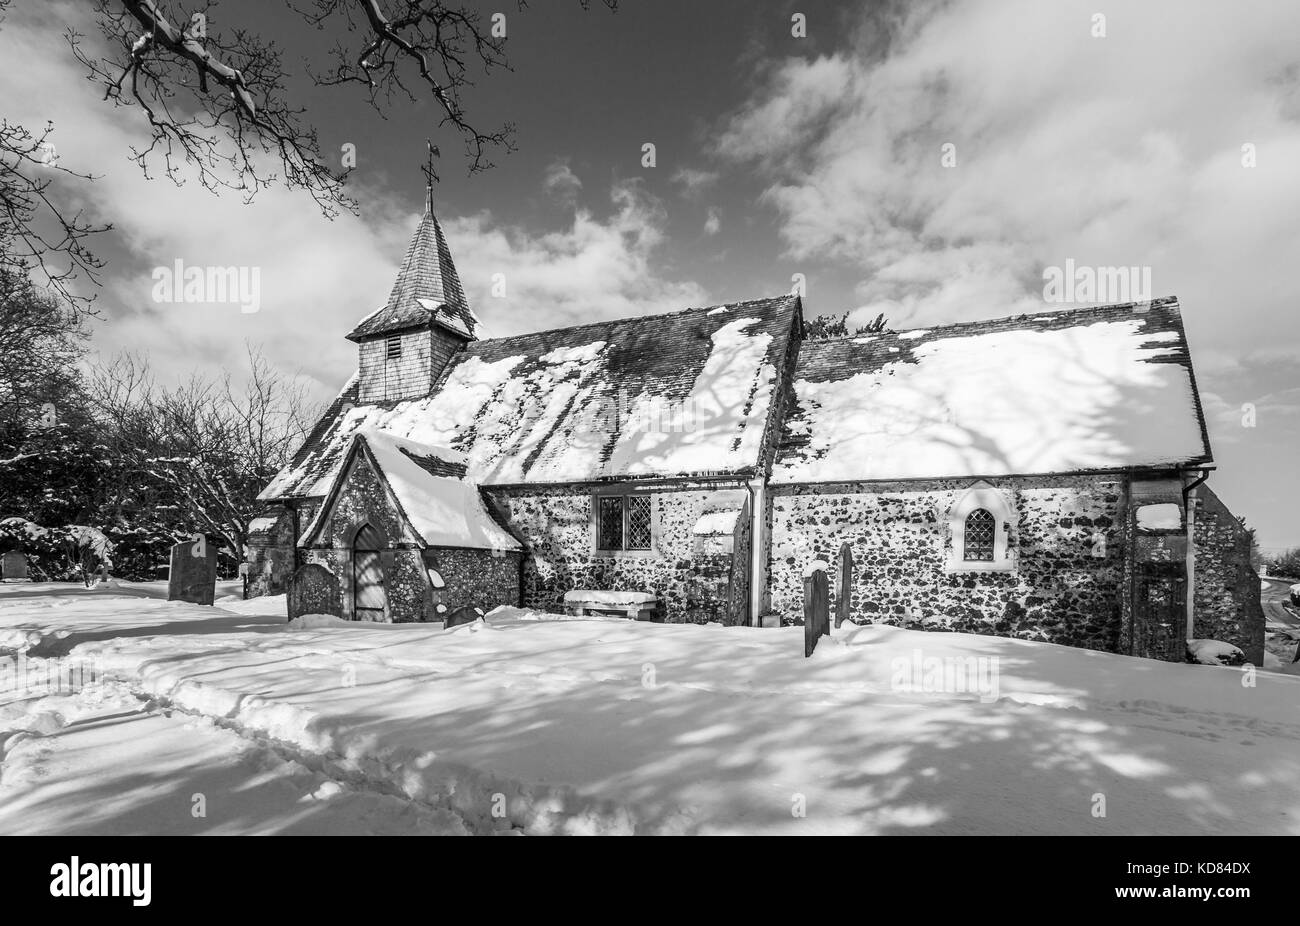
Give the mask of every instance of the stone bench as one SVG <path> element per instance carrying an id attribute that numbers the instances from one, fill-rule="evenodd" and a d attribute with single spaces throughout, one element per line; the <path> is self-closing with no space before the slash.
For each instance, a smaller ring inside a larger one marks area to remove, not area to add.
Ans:
<path id="1" fill-rule="evenodd" d="M 566 593 L 564 601 L 567 614 L 575 616 L 590 614 L 619 615 L 633 620 L 660 621 L 659 600 L 653 593 L 637 592 L 618 592 L 584 589 L 576 589 Z"/>

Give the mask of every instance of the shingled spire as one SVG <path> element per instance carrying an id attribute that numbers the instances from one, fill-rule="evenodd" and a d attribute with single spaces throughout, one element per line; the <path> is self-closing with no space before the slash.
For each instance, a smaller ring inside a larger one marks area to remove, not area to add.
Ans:
<path id="1" fill-rule="evenodd" d="M 368 338 L 427 325 L 432 322 L 468 339 L 475 339 L 478 323 L 470 308 L 441 226 L 433 212 L 430 191 L 423 217 L 411 241 L 386 305 L 361 321 L 346 337 L 359 342 Z"/>
<path id="2" fill-rule="evenodd" d="M 453 356 L 478 337 L 479 322 L 471 311 L 442 229 L 433 213 L 430 190 L 422 218 L 408 248 L 396 280 L 385 305 L 361 321 L 347 337 L 359 344 L 359 397 L 362 402 L 390 401 L 425 396 Z"/>

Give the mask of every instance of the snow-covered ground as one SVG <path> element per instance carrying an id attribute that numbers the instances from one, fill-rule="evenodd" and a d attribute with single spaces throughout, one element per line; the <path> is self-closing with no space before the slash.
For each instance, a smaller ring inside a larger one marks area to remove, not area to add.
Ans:
<path id="1" fill-rule="evenodd" d="M 1005 638 L 916 632 L 882 626 L 844 628 L 804 660 L 802 628 L 762 629 L 636 623 L 617 619 L 546 619 L 514 610 L 446 631 L 418 625 L 284 625 L 283 598 L 200 607 L 165 602 L 148 584 L 93 590 L 33 585 L 0 588 L 0 646 L 33 661 L 85 662 L 100 673 L 77 693 L 0 693 L 0 833 L 163 832 L 499 832 L 1300 834 L 1300 678 L 1271 672 L 1166 664 Z"/>

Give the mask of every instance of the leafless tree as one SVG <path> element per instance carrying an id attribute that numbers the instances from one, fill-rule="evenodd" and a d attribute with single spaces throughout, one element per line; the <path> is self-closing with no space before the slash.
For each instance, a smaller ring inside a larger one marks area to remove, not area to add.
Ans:
<path id="1" fill-rule="evenodd" d="M 111 103 L 140 111 L 149 129 L 148 144 L 132 149 L 132 157 L 149 176 L 151 170 L 181 184 L 189 170 L 212 192 L 234 191 L 248 199 L 274 183 L 307 192 L 328 218 L 357 207 L 344 186 L 348 172 L 322 156 L 316 130 L 293 99 L 290 84 L 297 72 L 285 62 L 286 48 L 305 48 L 311 30 L 333 31 L 336 41 L 323 61 L 304 54 L 303 72 L 319 86 L 359 89 L 366 101 L 384 115 L 395 101 L 412 103 L 431 96 L 441 114 L 438 128 L 463 142 L 470 172 L 490 168 L 493 151 L 512 149 L 513 126 L 484 128 L 467 113 L 464 93 L 479 73 L 508 67 L 504 42 L 468 0 L 279 0 L 291 13 L 296 29 L 280 37 L 264 37 L 232 18 L 222 22 L 217 0 L 196 0 L 194 7 L 166 0 L 94 0 L 95 41 L 70 28 L 65 35 L 72 52 Z M 17 125 L 0 134 L 0 217 L 0 239 L 15 237 L 21 253 L 39 263 L 54 284 L 70 296 L 66 283 L 80 272 L 92 281 L 99 263 L 85 246 L 86 237 L 105 229 L 59 211 L 47 197 L 49 162 L 40 160 L 49 130 L 36 136 Z M 62 255 L 68 268 L 46 268 L 52 255 Z M 54 230 L 44 235 L 32 230 L 44 224 Z M 0 0 L 0 22 L 10 1 Z M 616 10 L 618 0 L 600 0 Z M 0 244 L 0 260 L 6 259 L 6 245 Z"/>
<path id="2" fill-rule="evenodd" d="M 126 354 L 95 370 L 90 382 L 94 405 L 114 429 L 111 453 L 122 461 L 122 478 L 129 483 L 148 482 L 161 492 L 154 505 L 176 507 L 177 521 L 211 536 L 237 556 L 243 550 L 250 522 L 260 509 L 255 496 L 301 445 L 316 411 L 306 404 L 301 383 L 274 370 L 256 349 L 248 349 L 248 371 L 239 387 L 228 373 L 220 382 L 197 377 L 171 389 L 156 386 L 145 361 Z"/>
<path id="3" fill-rule="evenodd" d="M 53 125 L 48 123 L 40 133 L 33 133 L 21 126 L 0 118 L 0 267 L 24 273 L 30 268 L 37 269 L 58 297 L 69 306 L 88 310 L 94 297 L 78 291 L 69 284 L 82 274 L 95 284 L 102 263 L 87 246 L 87 239 L 111 226 L 89 222 L 81 211 L 71 211 L 59 205 L 50 188 L 56 176 L 86 180 L 94 179 L 89 175 L 78 173 L 62 165 L 51 137 Z"/>

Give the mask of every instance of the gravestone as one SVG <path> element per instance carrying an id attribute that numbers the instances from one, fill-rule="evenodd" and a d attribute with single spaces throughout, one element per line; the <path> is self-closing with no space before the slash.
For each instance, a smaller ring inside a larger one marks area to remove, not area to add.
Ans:
<path id="1" fill-rule="evenodd" d="M 3 554 L 0 558 L 0 579 L 7 581 L 20 582 L 29 581 L 28 568 L 25 555 L 18 551 L 10 551 Z"/>
<path id="2" fill-rule="evenodd" d="M 818 563 L 810 570 L 811 574 L 804 577 L 804 607 L 805 657 L 811 656 L 821 635 L 829 635 L 829 584 L 823 563 Z"/>
<path id="3" fill-rule="evenodd" d="M 216 546 L 196 539 L 184 541 L 173 545 L 171 552 L 168 592 L 168 601 L 177 600 L 204 605 L 213 605 L 215 597 L 217 555 Z"/>
<path id="4" fill-rule="evenodd" d="M 321 564 L 309 563 L 299 568 L 290 579 L 287 595 L 287 612 L 289 621 L 306 614 L 326 614 L 342 617 L 341 595 L 338 578 Z"/>

